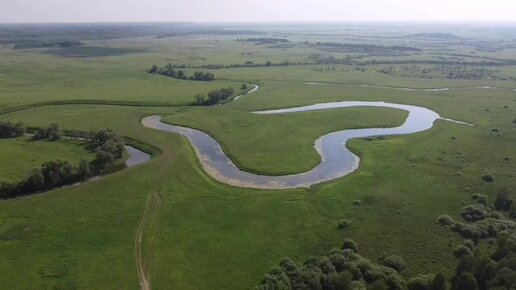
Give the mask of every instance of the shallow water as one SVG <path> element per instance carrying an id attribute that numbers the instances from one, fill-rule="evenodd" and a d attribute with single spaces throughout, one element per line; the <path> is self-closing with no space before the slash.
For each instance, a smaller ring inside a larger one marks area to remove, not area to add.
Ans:
<path id="1" fill-rule="evenodd" d="M 250 84 L 255 87 L 254 88 L 242 95 L 240 95 L 232 99 L 234 100 L 231 101 L 237 101 L 243 97 L 248 95 L 258 90 L 259 89 L 259 85 L 255 84 Z"/>
<path id="2" fill-rule="evenodd" d="M 125 162 L 126 167 L 130 168 L 147 162 L 151 160 L 151 155 L 133 147 L 129 146 L 125 146 L 126 149 L 129 155 L 128 159 Z"/>
<path id="3" fill-rule="evenodd" d="M 348 175 L 359 167 L 359 158 L 345 147 L 346 143 L 349 139 L 377 136 L 399 135 L 410 134 L 427 130 L 433 127 L 434 121 L 441 118 L 436 112 L 422 107 L 382 102 L 364 102 L 358 101 L 352 102 L 340 102 L 324 103 L 306 106 L 275 110 L 259 111 L 252 113 L 264 115 L 284 114 L 340 108 L 357 107 L 377 107 L 394 108 L 408 111 L 408 116 L 402 125 L 392 128 L 375 128 L 343 130 L 324 135 L 315 141 L 315 148 L 321 157 L 321 163 L 307 172 L 296 174 L 280 176 L 268 176 L 255 174 L 240 170 L 223 151 L 219 143 L 209 135 L 199 130 L 185 127 L 171 125 L 161 122 L 161 116 L 156 115 L 147 117 L 141 121 L 144 126 L 168 132 L 178 133 L 188 138 L 192 145 L 204 169 L 215 179 L 228 184 L 241 187 L 272 189 L 282 189 L 306 187 L 323 182 L 333 180 Z"/>

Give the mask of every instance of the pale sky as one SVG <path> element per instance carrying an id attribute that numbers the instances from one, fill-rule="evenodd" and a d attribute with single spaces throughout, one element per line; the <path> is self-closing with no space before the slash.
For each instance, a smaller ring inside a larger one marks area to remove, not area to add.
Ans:
<path id="1" fill-rule="evenodd" d="M 160 22 L 190 21 L 201 22 L 226 22 L 297 21 L 516 21 L 516 0 L 0 0 L 0 23 L 23 22 Z"/>

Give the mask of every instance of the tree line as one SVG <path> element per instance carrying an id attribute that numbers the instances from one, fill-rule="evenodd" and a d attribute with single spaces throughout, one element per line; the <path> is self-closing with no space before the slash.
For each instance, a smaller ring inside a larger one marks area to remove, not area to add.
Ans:
<path id="1" fill-rule="evenodd" d="M 238 38 L 237 41 L 240 42 L 252 42 L 258 44 L 271 44 L 284 43 L 288 43 L 289 41 L 288 39 L 284 38 L 269 38 L 261 37 L 259 38 Z"/>
<path id="2" fill-rule="evenodd" d="M 464 207 L 461 215 L 466 222 L 457 222 L 447 215 L 440 216 L 437 221 L 445 227 L 457 232 L 466 239 L 451 251 L 457 259 L 455 270 L 451 275 L 446 275 L 444 269 L 436 274 L 417 275 L 411 278 L 406 278 L 407 265 L 402 257 L 383 255 L 376 263 L 360 255 L 358 244 L 352 240 L 346 239 L 341 247 L 330 251 L 324 256 L 310 258 L 300 265 L 289 259 L 284 259 L 267 273 L 255 289 L 260 290 L 284 290 L 288 289 L 319 290 L 376 289 L 403 290 L 461 290 L 516 289 L 516 209 L 512 207 L 513 202 L 508 189 L 503 189 L 498 192 L 494 205 L 490 206 L 486 195 L 472 194 L 475 204 Z M 494 247 L 488 249 L 479 242 L 484 239 Z M 349 221 L 344 228 L 350 226 Z"/>
<path id="3" fill-rule="evenodd" d="M 84 180 L 92 176 L 97 175 L 114 166 L 125 154 L 125 144 L 123 138 L 110 129 L 100 129 L 100 130 L 89 132 L 81 132 L 73 129 L 69 132 L 75 132 L 75 137 L 87 140 L 86 147 L 96 153 L 93 161 L 81 160 L 77 166 L 68 161 L 60 160 L 56 160 L 44 162 L 40 167 L 32 170 L 26 179 L 16 183 L 12 181 L 0 178 L 0 198 L 10 198 L 42 190 L 74 183 Z M 56 130 L 60 133 L 53 132 L 44 139 L 56 140 L 53 136 L 62 136 L 63 133 L 55 123 L 47 128 L 36 128 L 37 131 L 47 132 L 49 128 Z"/>
<path id="4" fill-rule="evenodd" d="M 206 81 L 213 81 L 215 78 L 214 73 L 197 71 L 192 75 L 188 76 L 184 70 L 177 70 L 175 66 L 169 63 L 163 68 L 158 67 L 158 66 L 154 64 L 148 72 L 152 74 L 158 74 L 170 77 L 177 79 L 185 80 Z"/>
<path id="5" fill-rule="evenodd" d="M 428 65 L 451 66 L 472 66 L 507 66 L 516 65 L 516 60 L 505 60 L 485 59 L 478 61 L 452 60 L 422 60 L 418 59 L 396 60 L 359 60 L 363 58 L 368 57 L 368 55 L 356 56 L 352 57 L 348 56 L 344 58 L 336 58 L 333 56 L 327 56 L 313 55 L 313 56 L 308 57 L 314 61 L 295 62 L 289 61 L 275 62 L 267 61 L 264 63 L 255 63 L 251 61 L 247 61 L 242 64 L 230 64 L 226 65 L 222 64 L 211 64 L 196 66 L 197 65 L 175 64 L 168 64 L 173 68 L 210 69 L 246 68 L 265 67 L 301 66 L 304 65 L 354 65 L 358 66 L 381 65 Z M 151 72 L 159 69 L 154 67 L 148 72 Z"/>
<path id="6" fill-rule="evenodd" d="M 17 42 L 13 45 L 13 49 L 25 49 L 40 48 L 44 48 L 63 47 L 61 48 L 70 47 L 81 46 L 84 44 L 79 41 L 70 40 L 60 41 L 43 41 L 29 40 L 23 39 L 25 40 L 17 40 Z"/>
<path id="7" fill-rule="evenodd" d="M 198 94 L 194 97 L 194 101 L 193 105 L 214 105 L 223 102 L 227 100 L 234 94 L 234 89 L 231 87 L 227 87 L 229 88 L 224 88 L 210 91 L 207 95 L 207 98 L 206 96 L 202 94 Z"/>

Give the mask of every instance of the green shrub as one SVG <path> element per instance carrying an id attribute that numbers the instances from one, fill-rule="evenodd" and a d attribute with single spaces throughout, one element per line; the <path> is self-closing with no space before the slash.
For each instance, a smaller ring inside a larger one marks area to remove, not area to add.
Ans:
<path id="1" fill-rule="evenodd" d="M 473 250 L 475 246 L 475 243 L 471 240 L 468 239 L 464 241 L 463 244 L 463 245 L 467 247 L 471 250 Z"/>
<path id="2" fill-rule="evenodd" d="M 465 255 L 471 255 L 471 249 L 468 247 L 464 245 L 460 245 L 455 248 L 454 247 L 453 253 L 456 258 L 459 258 Z"/>
<path id="3" fill-rule="evenodd" d="M 26 131 L 26 129 L 23 123 L 19 122 L 15 124 L 9 121 L 5 121 L 7 122 L 0 122 L 0 138 L 9 138 L 18 137 L 24 135 Z"/>
<path id="4" fill-rule="evenodd" d="M 393 269 L 397 271 L 398 272 L 400 272 L 406 268 L 406 264 L 405 260 L 401 257 L 396 255 L 392 255 L 385 258 L 381 261 L 381 264 L 385 266 Z"/>
<path id="5" fill-rule="evenodd" d="M 491 174 L 483 174 L 481 177 L 484 181 L 489 182 L 491 182 L 495 181 L 495 176 Z"/>
<path id="6" fill-rule="evenodd" d="M 511 210 L 513 201 L 510 196 L 511 192 L 508 188 L 503 188 L 498 191 L 496 200 L 495 201 L 494 205 L 496 210 L 503 211 L 509 211 Z"/>
<path id="7" fill-rule="evenodd" d="M 476 200 L 477 202 L 481 204 L 486 205 L 488 204 L 488 196 L 484 194 L 480 194 Z"/>
<path id="8" fill-rule="evenodd" d="M 461 215 L 465 220 L 470 221 L 477 221 L 482 220 L 486 218 L 488 214 L 487 210 L 484 205 L 472 205 L 464 207 L 461 213 Z"/>
<path id="9" fill-rule="evenodd" d="M 362 201 L 360 200 L 354 200 L 353 203 L 354 206 L 361 206 L 362 205 Z"/>
<path id="10" fill-rule="evenodd" d="M 429 290 L 430 288 L 431 279 L 432 278 L 427 275 L 421 275 L 414 277 L 409 280 L 407 287 L 410 290 Z"/>
<path id="11" fill-rule="evenodd" d="M 447 215 L 442 215 L 438 217 L 438 221 L 441 225 L 448 226 L 453 225 L 455 222 L 455 220 L 451 217 Z"/>
<path id="12" fill-rule="evenodd" d="M 340 229 L 344 229 L 350 226 L 352 222 L 350 220 L 346 219 L 341 219 L 343 220 L 339 221 L 338 228 Z"/>
<path id="13" fill-rule="evenodd" d="M 359 248 L 357 243 L 353 240 L 349 239 L 346 239 L 343 244 L 342 249 L 347 249 L 351 250 L 356 253 L 358 253 L 359 252 Z"/>
<path id="14" fill-rule="evenodd" d="M 6 197 L 12 193 L 15 188 L 15 184 L 11 181 L 6 179 L 0 178 L 0 198 Z"/>

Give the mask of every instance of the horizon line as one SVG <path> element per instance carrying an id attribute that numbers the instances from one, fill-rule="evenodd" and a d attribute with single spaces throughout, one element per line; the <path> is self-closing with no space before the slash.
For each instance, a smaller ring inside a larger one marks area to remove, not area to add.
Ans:
<path id="1" fill-rule="evenodd" d="M 444 24 L 448 23 L 459 24 L 516 24 L 516 20 L 295 20 L 297 21 L 287 20 L 247 21 L 197 21 L 193 20 L 167 21 L 141 21 L 137 20 L 135 21 L 88 21 L 70 22 L 66 21 L 48 22 L 28 22 L 24 21 L 14 22 L 0 22 L 0 25 L 37 25 L 60 24 L 64 25 L 68 24 L 72 25 L 75 24 L 219 24 L 217 25 L 226 24 L 343 24 L 388 23 L 403 23 L 426 24 Z"/>

